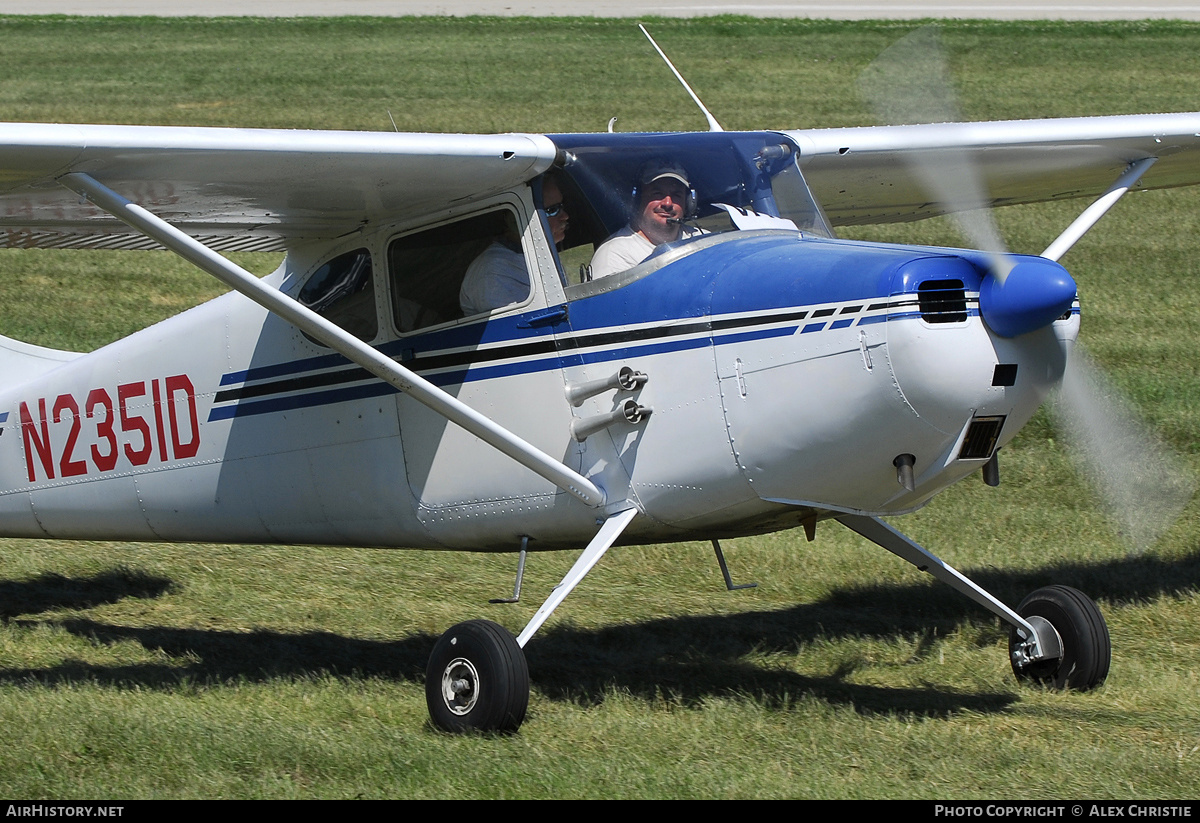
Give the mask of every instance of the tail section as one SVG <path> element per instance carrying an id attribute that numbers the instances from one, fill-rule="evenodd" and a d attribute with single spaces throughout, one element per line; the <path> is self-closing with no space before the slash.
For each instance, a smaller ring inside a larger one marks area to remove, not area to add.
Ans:
<path id="1" fill-rule="evenodd" d="M 0 387 L 7 388 L 22 384 L 56 368 L 82 355 L 80 353 L 56 350 L 26 343 L 0 335 Z"/>

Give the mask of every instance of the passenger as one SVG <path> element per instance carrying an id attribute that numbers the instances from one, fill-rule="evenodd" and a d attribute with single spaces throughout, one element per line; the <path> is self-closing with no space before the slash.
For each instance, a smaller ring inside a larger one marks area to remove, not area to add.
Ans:
<path id="1" fill-rule="evenodd" d="M 643 261 L 660 245 L 701 234 L 701 230 L 684 224 L 683 220 L 691 216 L 694 205 L 687 173 L 680 165 L 662 161 L 654 161 L 644 166 L 639 178 L 636 194 L 636 212 L 630 224 L 613 235 L 596 250 L 590 265 L 592 280 L 626 270 Z"/>
<path id="2" fill-rule="evenodd" d="M 511 234 L 495 240 L 471 262 L 464 277 L 459 293 L 460 309 L 465 317 L 524 301 L 530 293 L 529 275 L 519 235 Z M 542 187 L 544 208 L 555 245 L 562 243 L 570 221 L 558 183 L 552 176 L 545 176 Z"/>

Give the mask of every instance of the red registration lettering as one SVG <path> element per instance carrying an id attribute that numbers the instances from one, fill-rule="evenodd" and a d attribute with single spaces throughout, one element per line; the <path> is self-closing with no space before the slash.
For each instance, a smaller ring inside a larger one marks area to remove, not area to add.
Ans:
<path id="1" fill-rule="evenodd" d="M 81 428 L 80 414 L 78 405 L 71 395 L 63 394 L 56 399 L 53 409 L 53 421 L 57 423 L 61 422 L 61 412 L 70 410 L 72 418 L 72 423 L 59 464 L 62 476 L 67 477 L 83 475 L 87 472 L 87 466 L 84 460 L 73 460 L 72 456 Z"/>
<path id="2" fill-rule="evenodd" d="M 156 442 L 161 461 L 195 458 L 200 446 L 200 429 L 194 385 L 186 374 L 151 380 L 149 390 L 145 381 L 117 385 L 115 406 L 109 390 L 98 387 L 89 391 L 81 411 L 80 404 L 71 393 L 55 397 L 47 416 L 47 398 L 36 399 L 36 418 L 31 409 L 31 401 L 18 404 L 27 475 L 30 482 L 36 482 L 40 471 L 46 480 L 54 480 L 56 461 L 59 477 L 70 478 L 88 474 L 90 466 L 101 473 L 116 470 L 121 454 L 134 466 L 143 466 L 150 462 Z M 70 424 L 65 434 L 54 434 L 59 443 L 52 442 L 52 423 L 56 432 L 69 418 Z M 148 396 L 151 401 L 140 414 L 135 407 L 138 399 Z M 94 429 L 84 429 L 85 419 Z"/>
<path id="3" fill-rule="evenodd" d="M 118 385 L 117 391 L 122 432 L 139 432 L 142 438 L 142 446 L 135 450 L 128 441 L 124 446 L 124 453 L 133 465 L 138 466 L 146 464 L 149 460 L 152 449 L 152 444 L 149 426 L 144 417 L 130 414 L 127 408 L 127 399 L 146 395 L 145 382 Z"/>
<path id="4" fill-rule="evenodd" d="M 174 459 L 193 458 L 198 452 L 200 437 L 194 387 L 187 375 L 168 376 L 165 380 L 171 437 Z M 187 404 L 191 437 L 188 443 L 181 443 L 175 397 L 178 392 L 184 393 Z"/>
<path id="5" fill-rule="evenodd" d="M 39 398 L 38 403 L 40 426 L 40 436 L 34 424 L 27 405 L 24 401 L 20 405 L 20 415 L 25 455 L 29 482 L 36 481 L 34 464 L 31 458 L 31 444 L 36 452 L 47 478 L 51 479 L 55 478 L 51 453 L 45 402 L 45 398 Z"/>
<path id="6" fill-rule="evenodd" d="M 153 407 L 158 446 L 159 446 L 159 461 L 167 461 L 165 434 L 161 405 L 160 384 L 157 379 L 151 382 L 153 398 Z"/>
<path id="7" fill-rule="evenodd" d="M 92 445 L 90 450 L 93 462 L 100 471 L 110 471 L 115 467 L 118 457 L 118 449 L 117 438 L 114 428 L 114 410 L 111 398 L 107 391 L 103 389 L 94 389 L 88 395 L 85 408 L 88 418 L 95 419 L 95 409 L 99 406 L 104 408 L 104 420 L 96 422 L 96 430 L 98 438 L 102 441 L 108 441 L 108 454 L 102 454 L 97 444 Z"/>

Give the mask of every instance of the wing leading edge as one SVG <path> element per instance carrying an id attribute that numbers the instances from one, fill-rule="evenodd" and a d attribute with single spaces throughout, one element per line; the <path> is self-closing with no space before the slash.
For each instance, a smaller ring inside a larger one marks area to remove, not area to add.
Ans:
<path id="1" fill-rule="evenodd" d="M 300 241 L 340 236 L 378 219 L 398 220 L 435 213 L 455 204 L 511 188 L 547 169 L 556 157 L 554 143 L 539 135 L 459 135 L 82 125 L 0 124 L 0 245 L 10 247 L 109 248 L 157 248 L 157 244 L 116 221 L 56 182 L 66 173 L 84 172 L 212 247 L 221 250 L 277 250 Z"/>
<path id="2" fill-rule="evenodd" d="M 940 205 L 929 201 L 913 169 L 912 160 L 920 154 L 933 154 L 943 163 L 970 162 L 980 170 L 994 206 L 1099 195 L 1133 162 L 1148 157 L 1159 158 L 1137 186 L 1147 190 L 1200 184 L 1200 112 L 1018 121 L 1004 121 L 792 131 L 787 133 L 800 145 L 803 174 L 834 225 L 870 224 L 919 220 L 942 213 Z"/>
<path id="3" fill-rule="evenodd" d="M 395 221 L 418 217 L 516 186 L 551 167 L 556 146 L 543 135 L 456 135 L 127 126 L 0 124 L 0 247 L 153 248 L 158 246 L 57 184 L 62 174 L 84 172 L 217 250 L 278 250 L 302 241 L 340 236 L 377 220 Z M 975 164 L 983 175 L 994 206 L 1098 195 L 1132 162 L 1148 157 L 1159 158 L 1138 187 L 1162 188 L 1200 184 L 1200 113 L 1172 114 L 790 131 L 801 149 L 801 165 L 813 191 L 834 225 L 913 221 L 942 213 L 940 205 L 927 200 L 910 161 L 920 153 Z"/>

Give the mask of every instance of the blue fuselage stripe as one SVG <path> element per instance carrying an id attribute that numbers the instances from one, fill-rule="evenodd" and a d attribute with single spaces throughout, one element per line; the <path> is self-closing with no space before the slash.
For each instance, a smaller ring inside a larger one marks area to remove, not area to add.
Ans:
<path id="1" fill-rule="evenodd" d="M 579 352 L 563 352 L 551 357 L 421 375 L 436 385 L 446 386 L 539 372 L 588 363 L 606 362 L 627 357 L 642 356 L 786 336 L 793 334 L 797 327 L 789 325 L 782 327 L 724 334 L 713 337 L 703 336 L 638 345 Z M 349 387 L 248 401 L 212 408 L 208 420 L 213 421 L 382 396 L 399 392 L 394 387 L 365 374 L 363 379 L 371 382 Z"/>
<path id="2" fill-rule="evenodd" d="M 904 310 L 912 300 L 906 296 L 899 303 L 892 301 L 867 306 L 871 314 L 800 324 L 806 317 L 831 316 L 837 309 L 800 310 L 679 319 L 687 322 L 640 327 L 575 329 L 570 336 L 516 336 L 508 341 L 491 329 L 465 331 L 492 345 L 476 349 L 440 349 L 435 346 L 417 353 L 413 339 L 393 341 L 378 348 L 384 354 L 409 360 L 407 365 L 435 385 L 447 386 L 541 372 L 588 364 L 824 331 L 922 317 L 919 309 Z M 336 353 L 232 372 L 221 377 L 221 386 L 208 419 L 213 421 L 389 395 L 398 391 Z M 842 308 L 856 313 L 865 303 Z M 966 313 L 977 318 L 978 308 L 972 305 Z M 452 342 L 438 333 L 436 343 Z"/>

